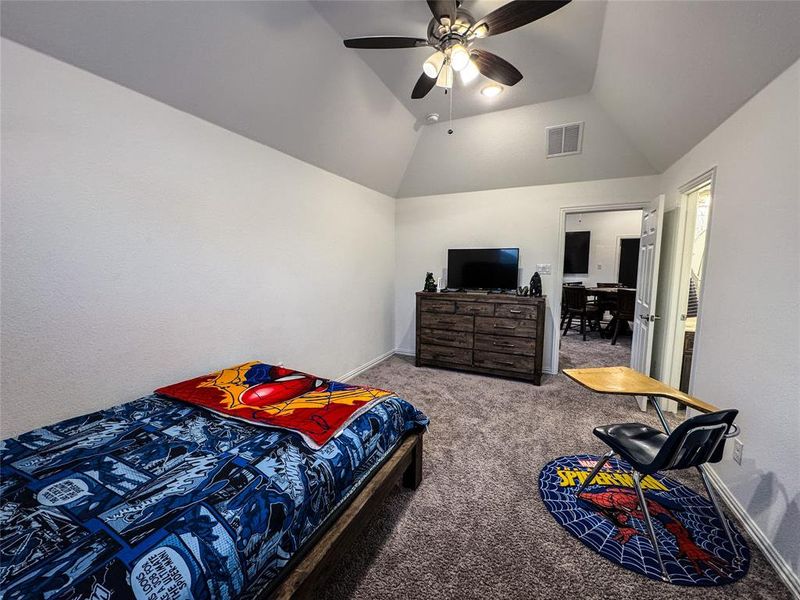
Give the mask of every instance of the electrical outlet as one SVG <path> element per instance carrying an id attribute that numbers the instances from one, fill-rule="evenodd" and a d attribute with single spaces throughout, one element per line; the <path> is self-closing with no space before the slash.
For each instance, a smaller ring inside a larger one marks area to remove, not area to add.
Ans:
<path id="1" fill-rule="evenodd" d="M 742 464 L 743 442 L 738 439 L 734 439 L 733 452 L 732 457 L 735 462 L 740 465 Z"/>

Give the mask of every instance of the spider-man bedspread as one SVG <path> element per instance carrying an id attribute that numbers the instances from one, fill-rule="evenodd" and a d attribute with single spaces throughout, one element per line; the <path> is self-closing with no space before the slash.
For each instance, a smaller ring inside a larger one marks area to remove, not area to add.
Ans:
<path id="1" fill-rule="evenodd" d="M 248 424 L 156 394 L 118 406 L 46 427 L 1 442 L 2 482 L 0 489 L 0 597 L 9 600 L 21 598 L 118 599 L 240 598 L 249 596 L 267 588 L 291 557 L 333 511 L 374 471 L 408 431 L 427 424 L 427 418 L 408 403 L 391 394 L 351 421 L 340 434 L 315 451 L 297 433 Z"/>

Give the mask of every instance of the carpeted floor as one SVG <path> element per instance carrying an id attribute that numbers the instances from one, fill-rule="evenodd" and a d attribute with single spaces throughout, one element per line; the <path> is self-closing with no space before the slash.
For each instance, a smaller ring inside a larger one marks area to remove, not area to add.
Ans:
<path id="1" fill-rule="evenodd" d="M 324 596 L 330 599 L 448 598 L 591 599 L 629 598 L 646 599 L 789 599 L 790 595 L 752 542 L 753 558 L 749 574 L 735 585 L 711 588 L 688 588 L 655 582 L 617 566 L 590 551 L 558 525 L 545 508 L 538 493 L 537 478 L 541 467 L 552 458 L 581 452 L 604 453 L 606 447 L 590 433 L 594 425 L 635 420 L 658 426 L 655 412 L 641 413 L 631 399 L 591 394 L 563 376 L 545 376 L 542 386 L 451 371 L 414 367 L 412 358 L 395 356 L 359 376 L 356 382 L 394 390 L 429 414 L 432 423 L 425 438 L 424 479 L 418 491 L 397 488 L 351 550 L 338 564 Z M 616 347 L 596 336 L 585 343 L 572 333 L 562 340 L 562 367 L 628 364 L 631 338 L 622 338 Z M 679 477 L 695 489 L 702 490 L 700 481 L 691 475 Z"/>

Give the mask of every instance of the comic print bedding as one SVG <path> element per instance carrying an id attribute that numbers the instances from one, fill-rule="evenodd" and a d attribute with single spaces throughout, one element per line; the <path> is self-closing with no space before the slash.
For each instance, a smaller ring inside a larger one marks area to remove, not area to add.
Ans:
<path id="1" fill-rule="evenodd" d="M 11 600 L 24 598 L 121 600 L 131 598 L 154 600 L 250 598 L 268 588 L 294 554 L 399 444 L 406 432 L 427 424 L 427 418 L 408 403 L 391 395 L 354 420 L 340 435 L 313 452 L 292 432 L 249 425 L 163 396 L 151 396 L 43 428 L 0 442 L 0 598 Z"/>
<path id="2" fill-rule="evenodd" d="M 338 434 L 354 419 L 393 393 L 383 390 L 352 385 L 327 380 L 302 372 L 256 361 L 252 361 L 158 389 L 156 393 L 185 401 L 252 424 L 284 428 L 298 433 L 310 448 L 318 449 Z"/>

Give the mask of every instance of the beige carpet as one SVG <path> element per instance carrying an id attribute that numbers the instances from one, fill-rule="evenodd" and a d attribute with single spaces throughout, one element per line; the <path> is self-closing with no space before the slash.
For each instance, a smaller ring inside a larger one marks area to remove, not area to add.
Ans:
<path id="1" fill-rule="evenodd" d="M 594 425 L 635 420 L 658 426 L 654 412 L 641 413 L 630 398 L 594 395 L 561 376 L 546 376 L 540 388 L 527 383 L 442 370 L 414 367 L 412 358 L 394 356 L 358 377 L 356 382 L 394 390 L 429 414 L 432 423 L 425 439 L 424 481 L 416 492 L 397 488 L 347 556 L 342 558 L 326 590 L 326 598 L 386 599 L 391 598 L 549 598 L 566 600 L 619 598 L 642 599 L 782 599 L 791 597 L 751 541 L 754 556 L 748 576 L 734 585 L 714 588 L 687 588 L 656 582 L 616 566 L 589 550 L 559 526 L 543 506 L 536 483 L 540 467 L 555 457 L 583 452 L 602 453 L 605 447 L 591 433 Z M 584 344 L 575 333 L 563 338 L 561 366 L 593 366 L 628 363 L 630 338 L 622 338 L 616 347 L 594 335 Z M 680 478 L 701 491 L 701 482 L 692 476 Z"/>

